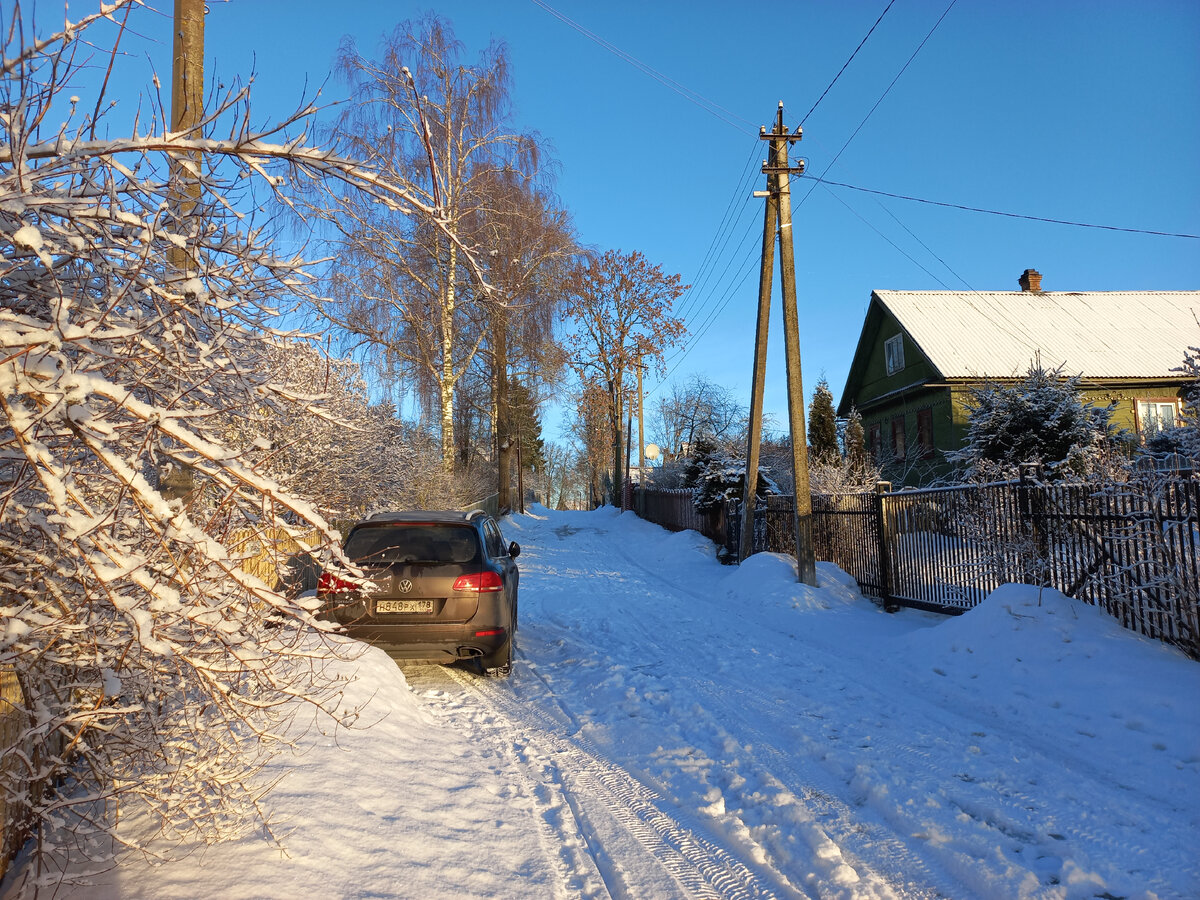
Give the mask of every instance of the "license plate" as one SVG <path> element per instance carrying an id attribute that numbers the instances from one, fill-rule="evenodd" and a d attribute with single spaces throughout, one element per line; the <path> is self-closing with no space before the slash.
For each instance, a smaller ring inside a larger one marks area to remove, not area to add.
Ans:
<path id="1" fill-rule="evenodd" d="M 376 602 L 376 613 L 433 613 L 433 600 L 381 600 Z"/>

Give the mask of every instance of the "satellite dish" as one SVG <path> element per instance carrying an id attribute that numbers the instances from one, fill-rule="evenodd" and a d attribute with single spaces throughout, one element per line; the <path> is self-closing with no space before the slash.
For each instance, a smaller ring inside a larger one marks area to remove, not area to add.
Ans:
<path id="1" fill-rule="evenodd" d="M 652 461 L 658 458 L 661 452 L 661 451 L 658 445 L 654 443 L 645 445 L 644 454 L 646 458 Z"/>

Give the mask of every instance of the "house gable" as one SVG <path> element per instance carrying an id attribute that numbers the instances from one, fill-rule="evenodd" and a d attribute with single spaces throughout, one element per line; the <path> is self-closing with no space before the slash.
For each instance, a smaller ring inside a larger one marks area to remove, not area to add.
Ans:
<path id="1" fill-rule="evenodd" d="M 942 374 L 892 312 L 873 293 L 837 413 L 844 418 L 855 404 L 865 417 L 873 405 L 919 386 L 942 380 Z M 889 366 L 889 341 L 899 346 L 902 363 L 899 367 Z"/>

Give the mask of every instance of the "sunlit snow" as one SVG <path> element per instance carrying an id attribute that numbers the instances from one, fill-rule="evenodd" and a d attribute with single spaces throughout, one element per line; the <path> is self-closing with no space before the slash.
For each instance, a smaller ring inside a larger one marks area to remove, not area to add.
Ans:
<path id="1" fill-rule="evenodd" d="M 348 703 L 368 700 L 362 729 L 336 734 L 305 712 L 296 722 L 301 753 L 279 759 L 270 775 L 283 779 L 270 796 L 286 853 L 254 834 L 156 868 L 134 855 L 89 885 L 65 888 L 57 896 L 99 898 L 481 897 L 1183 898 L 1200 896 L 1200 666 L 1168 647 L 1124 630 L 1107 615 L 1054 592 L 1009 584 L 959 619 L 918 612 L 883 613 L 836 567 L 818 564 L 819 590 L 796 584 L 791 558 L 761 553 L 738 568 L 718 565 L 711 544 L 693 532 L 672 535 L 625 512 L 553 512 L 541 508 L 504 521 L 505 537 L 523 545 L 518 660 L 510 680 L 483 680 L 465 670 L 398 666 L 371 648 L 352 664 L 359 676 Z"/>

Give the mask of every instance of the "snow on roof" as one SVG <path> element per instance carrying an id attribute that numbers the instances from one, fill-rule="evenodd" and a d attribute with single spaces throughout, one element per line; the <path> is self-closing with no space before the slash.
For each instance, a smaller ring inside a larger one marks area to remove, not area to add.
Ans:
<path id="1" fill-rule="evenodd" d="M 1063 365 L 1064 374 L 1088 377 L 1170 378 L 1179 376 L 1171 371 L 1182 364 L 1186 350 L 1200 344 L 1200 291 L 1064 292 L 979 292 L 878 290 L 873 293 L 895 317 L 945 378 L 1011 377 L 1024 375 L 1039 352 L 1042 365 L 1049 370 Z"/>

